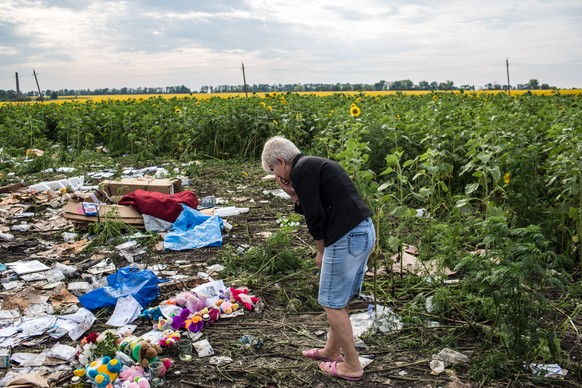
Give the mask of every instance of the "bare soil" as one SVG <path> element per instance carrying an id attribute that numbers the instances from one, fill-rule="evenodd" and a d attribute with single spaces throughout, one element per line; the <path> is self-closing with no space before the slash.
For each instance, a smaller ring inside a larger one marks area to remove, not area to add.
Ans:
<path id="1" fill-rule="evenodd" d="M 366 368 L 364 378 L 358 382 L 349 382 L 327 376 L 318 369 L 317 362 L 302 357 L 301 349 L 324 346 L 327 324 L 322 310 L 296 311 L 278 303 L 269 293 L 269 288 L 256 287 L 250 291 L 261 298 L 266 305 L 260 313 L 248 312 L 243 316 L 219 320 L 203 330 L 203 338 L 209 339 L 216 356 L 230 357 L 233 362 L 212 364 L 209 357 L 202 358 L 194 357 L 190 362 L 181 362 L 172 352 L 166 353 L 175 361 L 167 376 L 166 386 L 183 387 L 330 387 L 352 386 L 373 387 L 387 386 L 402 387 L 459 387 L 480 386 L 479 382 L 471 381 L 467 376 L 467 366 L 457 366 L 438 376 L 432 375 L 429 365 L 431 355 L 439 351 L 431 339 L 452 335 L 457 330 L 452 324 L 443 329 L 427 329 L 420 334 L 427 338 L 409 338 L 418 336 L 418 331 L 410 332 L 406 330 L 391 334 L 376 334 L 365 338 L 366 346 L 360 352 L 374 359 Z M 216 163 L 196 169 L 189 187 L 200 197 L 211 195 L 224 199 L 227 205 L 251 208 L 250 212 L 228 219 L 235 226 L 224 238 L 224 246 L 176 252 L 160 252 L 152 248 L 142 260 L 148 264 L 162 263 L 188 277 L 183 280 L 161 283 L 159 302 L 171 297 L 184 289 L 189 289 L 203 282 L 197 274 L 211 262 L 215 262 L 221 251 L 229 247 L 260 246 L 265 240 L 261 233 L 276 231 L 278 214 L 289 214 L 293 210 L 287 201 L 264 194 L 264 190 L 277 189 L 274 180 L 260 180 L 265 174 L 254 164 L 237 163 L 225 164 Z M 0 243 L 1 262 L 25 259 L 34 253 L 43 251 L 53 241 L 61 241 L 61 231 L 16 234 L 15 241 Z M 533 383 L 528 378 L 524 382 L 512 376 L 507 376 L 499 381 L 486 386 L 577 386 L 576 382 L 569 379 L 561 381 L 540 381 Z M 255 350 L 245 350 L 238 341 L 245 333 L 261 338 L 262 346 Z M 76 254 L 58 259 L 63 263 L 83 266 L 89 263 L 89 255 Z M 99 332 L 107 328 L 104 324 L 112 311 L 106 310 L 96 313 L 97 321 L 91 330 Z M 304 229 L 296 237 L 297 244 L 305 246 L 306 260 L 311 256 L 310 239 Z M 470 356 L 478 352 L 468 341 L 459 340 L 457 350 Z M 139 320 L 136 334 L 144 333 L 152 327 L 149 322 Z M 356 301 L 351 305 L 352 311 L 365 311 L 368 302 Z M 40 351 L 23 345 L 11 351 Z M 57 385 L 62 387 L 71 375 L 62 375 Z M 127 265 L 123 258 L 114 257 L 119 267 Z M 40 213 L 46 209 L 31 204 L 31 209 Z M 55 342 L 48 338 L 41 346 L 52 346 Z M 3 291 L 3 298 L 9 298 L 11 293 Z M 190 265 L 176 264 L 186 260 Z M 314 290 L 318 287 L 315 281 L 312 286 Z"/>

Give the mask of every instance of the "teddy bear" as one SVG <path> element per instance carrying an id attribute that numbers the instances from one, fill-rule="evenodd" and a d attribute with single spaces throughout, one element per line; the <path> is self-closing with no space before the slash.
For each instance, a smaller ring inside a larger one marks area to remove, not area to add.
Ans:
<path id="1" fill-rule="evenodd" d="M 120 346 L 120 350 L 131 357 L 135 361 L 144 368 L 148 368 L 151 362 L 158 361 L 158 354 L 162 353 L 162 348 L 157 343 L 155 344 L 142 338 L 136 338 L 134 335 L 123 340 Z M 165 365 L 171 361 L 168 359 L 159 360 Z"/>
<path id="2" fill-rule="evenodd" d="M 93 384 L 99 388 L 112 386 L 114 381 L 116 380 L 121 370 L 121 362 L 115 358 L 106 356 L 101 359 L 93 361 L 88 365 L 86 367 L 86 374 Z"/>
<path id="3" fill-rule="evenodd" d="M 240 306 L 236 303 L 233 303 L 229 300 L 219 299 L 215 302 L 215 306 L 219 309 L 221 313 L 226 314 L 230 314 L 237 310 Z"/>

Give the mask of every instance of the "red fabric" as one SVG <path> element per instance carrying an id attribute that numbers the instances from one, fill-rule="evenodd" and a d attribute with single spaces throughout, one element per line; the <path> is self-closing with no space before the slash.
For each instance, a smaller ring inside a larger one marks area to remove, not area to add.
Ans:
<path id="1" fill-rule="evenodd" d="M 157 192 L 153 192 L 142 190 L 136 190 L 125 195 L 120 199 L 119 204 L 132 206 L 137 209 L 140 213 L 150 215 L 173 223 L 182 211 L 182 203 L 194 209 L 198 207 L 199 201 L 194 192 L 187 190 L 172 194 L 165 194 Z"/>

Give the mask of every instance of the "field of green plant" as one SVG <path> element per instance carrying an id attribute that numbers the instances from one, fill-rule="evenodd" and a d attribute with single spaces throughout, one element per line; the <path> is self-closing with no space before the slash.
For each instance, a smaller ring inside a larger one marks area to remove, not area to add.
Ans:
<path id="1" fill-rule="evenodd" d="M 62 104 L 0 104 L 0 145 L 2 153 L 0 184 L 10 183 L 10 170 L 87 161 L 104 152 L 111 158 L 124 157 L 146 164 L 164 160 L 221 159 L 258 160 L 265 139 L 278 133 L 294 140 L 304 152 L 336 159 L 350 174 L 373 211 L 379 238 L 373 257 L 374 271 L 391 264 L 389 258 L 408 244 L 418 247 L 420 260 L 436 260 L 442 273 L 407 280 L 406 288 L 397 276 L 380 277 L 365 287 L 379 302 L 389 304 L 405 294 L 412 300 L 406 307 L 410 321 L 423 315 L 427 298 L 432 296 L 433 313 L 451 322 L 464 321 L 469 331 L 483 339 L 480 368 L 474 375 L 483 382 L 496 376 L 503 361 L 557 363 L 581 378 L 582 343 L 578 328 L 581 322 L 582 218 L 582 98 L 578 95 L 529 95 L 432 93 L 423 95 L 333 95 L 324 97 L 292 94 L 228 98 L 154 98 L 111 101 L 66 102 Z M 24 157 L 26 149 L 53 150 L 54 159 L 47 153 L 24 167 L 15 167 L 6 157 Z M 455 271 L 455 282 L 443 282 L 445 267 Z"/>

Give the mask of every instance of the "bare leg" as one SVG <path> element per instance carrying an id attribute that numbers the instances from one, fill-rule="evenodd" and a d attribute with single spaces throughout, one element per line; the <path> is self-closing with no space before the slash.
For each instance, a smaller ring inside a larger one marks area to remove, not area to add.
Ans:
<path id="1" fill-rule="evenodd" d="M 363 373 L 363 369 L 359 361 L 358 354 L 355 347 L 352 328 L 347 308 L 337 309 L 323 307 L 327 315 L 327 319 L 330 326 L 327 343 L 324 349 L 319 353 L 327 356 L 332 355 L 336 355 L 342 350 L 344 357 L 344 362 L 337 363 L 337 374 L 354 376 Z"/>

